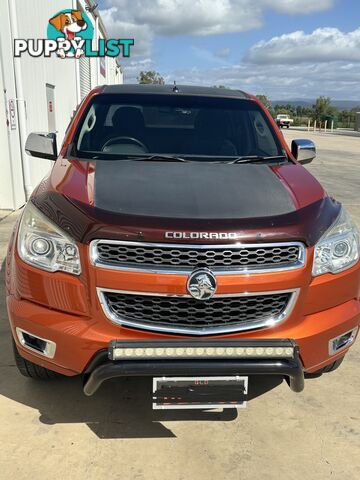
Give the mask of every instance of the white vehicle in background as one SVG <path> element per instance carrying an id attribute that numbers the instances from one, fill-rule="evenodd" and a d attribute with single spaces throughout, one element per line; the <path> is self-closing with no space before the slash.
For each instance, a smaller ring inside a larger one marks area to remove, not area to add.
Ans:
<path id="1" fill-rule="evenodd" d="M 293 124 L 294 120 L 290 118 L 291 117 L 287 114 L 278 114 L 276 118 L 275 117 L 275 121 L 279 128 L 283 128 L 284 127 L 288 128 Z"/>

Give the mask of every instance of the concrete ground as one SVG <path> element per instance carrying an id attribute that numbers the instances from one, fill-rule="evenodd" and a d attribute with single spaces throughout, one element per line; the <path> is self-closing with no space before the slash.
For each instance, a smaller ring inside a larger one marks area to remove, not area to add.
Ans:
<path id="1" fill-rule="evenodd" d="M 11 214 L 11 211 L 9 210 L 1 210 L 0 208 L 0 221 L 4 219 L 6 217 Z"/>
<path id="2" fill-rule="evenodd" d="M 82 394 L 80 378 L 65 379 L 48 384 L 27 380 L 19 375 L 12 359 L 10 337 L 5 308 L 3 283 L 4 271 L 2 266 L 0 305 L 0 479 L 7 479 L 110 479 L 160 479 L 171 478 L 175 480 L 196 479 L 216 480 L 279 479 L 358 479 L 360 475 L 360 393 L 358 369 L 360 358 L 360 341 L 351 351 L 339 370 L 321 377 L 307 380 L 305 390 L 300 394 L 293 394 L 284 382 L 262 379 L 250 383 L 250 401 L 246 410 L 226 410 L 222 412 L 181 411 L 169 413 L 152 411 L 150 404 L 150 379 L 135 379 L 107 382 L 94 397 L 88 398 Z M 360 139 L 355 138 L 305 133 L 300 135 L 314 138 L 319 146 L 318 157 L 309 168 L 323 183 L 328 190 L 346 204 L 360 225 L 360 157 Z M 0 260 L 4 258 L 7 239 L 17 216 L 13 214 L 0 221 Z M 300 132 L 291 131 L 283 133 L 287 139 L 298 137 Z"/>

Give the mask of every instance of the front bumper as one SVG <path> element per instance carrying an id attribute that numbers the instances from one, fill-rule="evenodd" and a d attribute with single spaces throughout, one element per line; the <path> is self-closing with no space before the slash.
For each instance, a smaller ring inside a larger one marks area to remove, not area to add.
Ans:
<path id="1" fill-rule="evenodd" d="M 102 350 L 108 348 L 108 343 L 115 339 L 126 341 L 170 341 L 180 337 L 168 335 L 157 334 L 120 327 L 105 320 L 99 322 L 95 318 L 79 316 L 50 309 L 40 305 L 8 295 L 7 300 L 8 312 L 13 335 L 20 353 L 26 359 L 62 374 L 72 376 L 83 373 L 93 358 Z M 345 354 L 348 348 L 332 356 L 329 351 L 329 341 L 334 338 L 360 325 L 360 302 L 354 299 L 332 308 L 304 316 L 297 322 L 285 322 L 277 327 L 217 337 L 217 339 L 235 340 L 292 339 L 299 348 L 299 354 L 304 370 L 311 373 L 334 361 Z M 56 352 L 52 360 L 27 349 L 17 340 L 16 327 L 44 339 L 56 342 Z"/>
<path id="2" fill-rule="evenodd" d="M 304 371 L 299 355 L 299 348 L 290 340 L 282 340 L 252 341 L 244 340 L 215 342 L 211 341 L 174 341 L 160 342 L 165 350 L 170 348 L 175 351 L 180 345 L 182 350 L 188 348 L 195 350 L 200 346 L 204 352 L 208 349 L 215 350 L 214 345 L 222 345 L 223 358 L 211 359 L 202 358 L 189 360 L 172 358 L 128 360 L 115 361 L 111 360 L 113 351 L 116 347 L 111 343 L 108 351 L 104 350 L 97 354 L 87 368 L 85 374 L 84 393 L 88 396 L 93 395 L 104 381 L 117 377 L 130 376 L 189 376 L 240 375 L 274 375 L 286 377 L 292 391 L 301 392 L 304 387 Z M 125 342 L 121 342 L 121 348 L 131 350 L 153 350 L 159 347 L 159 342 Z M 263 353 L 257 358 L 235 358 L 237 350 L 258 350 L 260 347 Z M 232 358 L 226 358 L 226 351 L 230 347 L 235 354 Z M 291 350 L 291 355 L 281 356 L 287 350 Z M 273 351 L 270 357 L 266 358 L 266 351 Z M 279 356 L 275 353 L 279 349 Z"/>
<path id="3" fill-rule="evenodd" d="M 100 351 L 108 349 L 109 342 L 115 339 L 123 341 L 171 341 L 180 337 L 166 333 L 157 333 L 127 328 L 114 323 L 106 317 L 95 293 L 97 287 L 123 289 L 131 291 L 151 291 L 166 294 L 185 294 L 187 276 L 143 274 L 106 270 L 101 268 L 90 268 L 88 276 L 80 278 L 59 272 L 55 274 L 38 270 L 23 263 L 14 251 L 7 256 L 7 305 L 12 332 L 21 356 L 48 369 L 70 376 L 82 374 Z M 225 275 L 219 277 L 219 294 L 234 294 L 244 291 L 253 292 L 289 289 L 300 289 L 297 301 L 288 319 L 272 327 L 217 336 L 215 340 L 256 340 L 291 339 L 299 348 L 299 355 L 304 371 L 311 373 L 333 362 L 346 353 L 348 347 L 335 354 L 329 353 L 329 341 L 359 326 L 360 322 L 360 303 L 359 298 L 360 270 L 359 265 L 336 275 L 327 274 L 312 279 L 310 274 L 311 264 L 311 255 L 306 267 L 287 272 L 260 275 Z M 56 350 L 53 358 L 49 358 L 28 349 L 21 344 L 16 333 L 17 328 L 43 339 L 56 343 Z"/>

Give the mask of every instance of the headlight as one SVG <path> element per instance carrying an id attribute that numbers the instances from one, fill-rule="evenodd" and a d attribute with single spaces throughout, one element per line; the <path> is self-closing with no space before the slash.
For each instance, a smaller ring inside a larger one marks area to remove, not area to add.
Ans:
<path id="1" fill-rule="evenodd" d="M 81 273 L 81 266 L 78 248 L 74 240 L 53 223 L 45 216 L 35 208 L 35 207 L 30 201 L 25 208 L 21 221 L 18 236 L 18 253 L 22 260 L 28 264 L 50 272 L 62 271 L 78 275 Z"/>
<path id="2" fill-rule="evenodd" d="M 360 242 L 359 241 L 359 232 L 356 226 L 344 208 L 342 208 L 338 217 L 334 223 L 318 242 L 315 247 L 313 268 L 312 272 L 314 276 L 329 272 L 333 273 L 337 273 L 352 267 L 359 259 Z"/>

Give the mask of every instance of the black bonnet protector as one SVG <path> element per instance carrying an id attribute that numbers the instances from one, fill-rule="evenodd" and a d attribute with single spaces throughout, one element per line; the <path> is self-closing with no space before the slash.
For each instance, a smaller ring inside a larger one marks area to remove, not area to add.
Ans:
<path id="1" fill-rule="evenodd" d="M 133 161 L 97 161 L 95 173 L 95 207 L 111 212 L 123 214 L 178 219 L 239 219 L 283 215 L 294 211 L 295 207 L 289 194 L 273 171 L 266 165 L 215 164 L 206 162 L 177 163 L 173 162 Z"/>
<path id="2" fill-rule="evenodd" d="M 294 209 L 289 198 L 285 202 L 291 211 L 289 213 L 243 218 L 239 218 L 239 211 L 244 216 L 245 208 L 244 204 L 240 205 L 233 198 L 231 204 L 231 211 L 235 213 L 234 218 L 229 218 L 229 212 L 225 218 L 187 218 L 166 218 L 144 215 L 125 213 L 123 207 L 117 212 L 111 212 L 90 205 L 66 196 L 51 186 L 49 179 L 46 179 L 32 195 L 31 200 L 40 211 L 79 242 L 87 243 L 94 239 L 104 238 L 136 241 L 165 242 L 165 231 L 174 231 L 237 232 L 239 241 L 246 242 L 301 241 L 309 246 L 313 246 L 334 221 L 339 214 L 340 204 L 331 198 L 326 196 L 300 209 Z M 254 195 L 258 195 L 264 191 L 259 176 L 258 181 L 252 188 L 246 201 L 252 209 L 251 200 Z M 209 188 L 206 197 L 214 204 L 220 197 L 219 191 Z M 226 196 L 228 191 L 227 185 L 222 185 L 221 190 Z M 262 207 L 268 213 L 270 207 L 261 202 Z M 241 171 L 246 165 L 234 165 Z M 183 196 L 183 189 L 177 186 L 177 190 Z M 162 211 L 171 207 L 161 205 Z M 249 191 L 244 181 L 240 184 Z M 144 168 L 144 162 L 138 162 L 139 166 Z M 270 204 L 274 200 L 271 193 Z M 277 189 L 283 187 L 277 183 Z M 143 213 L 145 207 L 141 204 Z M 130 198 L 134 197 L 133 191 Z M 119 197 L 117 193 L 117 202 Z"/>

